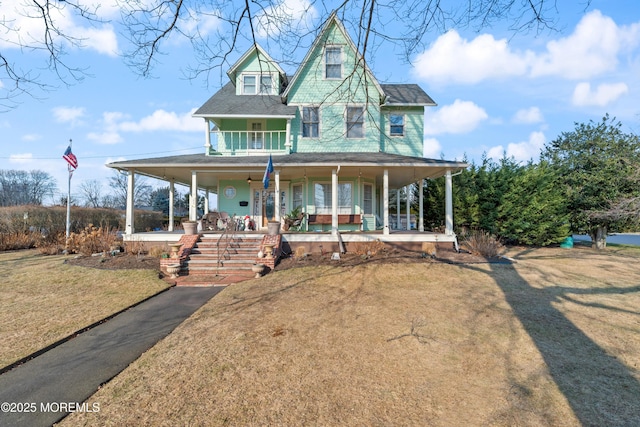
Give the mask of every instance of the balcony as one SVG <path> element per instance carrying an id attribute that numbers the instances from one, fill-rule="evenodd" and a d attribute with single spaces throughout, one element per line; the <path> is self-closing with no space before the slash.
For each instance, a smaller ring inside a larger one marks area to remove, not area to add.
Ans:
<path id="1" fill-rule="evenodd" d="M 288 153 L 289 149 L 287 142 L 287 133 L 285 130 L 271 131 L 226 131 L 216 130 L 211 132 L 211 140 L 212 148 L 223 154 L 234 155 L 258 155 L 268 153 Z"/>

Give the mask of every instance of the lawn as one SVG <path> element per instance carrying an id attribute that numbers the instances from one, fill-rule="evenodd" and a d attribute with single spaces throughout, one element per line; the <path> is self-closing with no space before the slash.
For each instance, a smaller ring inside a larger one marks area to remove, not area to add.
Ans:
<path id="1" fill-rule="evenodd" d="M 228 287 L 88 400 L 100 404 L 100 412 L 71 414 L 60 425 L 320 425 L 324 426 L 383 425 L 622 426 L 640 425 L 640 251 L 622 248 L 599 253 L 583 247 L 570 250 L 513 248 L 508 254 L 516 264 L 475 264 L 453 265 L 418 259 L 400 263 L 367 262 L 355 267 L 310 266 L 286 270 Z"/>
<path id="2" fill-rule="evenodd" d="M 0 253 L 0 327 L 0 368 L 19 360 L 85 327 L 148 297 L 169 286 L 159 278 L 157 270 L 141 270 L 113 271 L 67 265 L 64 261 L 70 257 L 40 255 L 35 249 Z"/>

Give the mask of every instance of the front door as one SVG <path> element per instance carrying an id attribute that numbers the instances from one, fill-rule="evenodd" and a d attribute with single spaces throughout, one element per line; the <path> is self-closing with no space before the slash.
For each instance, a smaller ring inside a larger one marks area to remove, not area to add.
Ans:
<path id="1" fill-rule="evenodd" d="M 253 215 L 258 225 L 266 229 L 268 221 L 272 221 L 275 220 L 276 213 L 275 206 L 275 191 L 272 189 L 261 189 L 263 188 L 253 190 L 253 202 L 254 204 Z"/>

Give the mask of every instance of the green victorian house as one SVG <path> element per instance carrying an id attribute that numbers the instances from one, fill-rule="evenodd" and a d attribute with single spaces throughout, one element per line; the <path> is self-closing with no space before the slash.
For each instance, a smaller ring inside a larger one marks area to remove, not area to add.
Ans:
<path id="1" fill-rule="evenodd" d="M 344 235 L 344 241 L 359 241 L 373 238 L 388 241 L 420 242 L 425 241 L 454 242 L 452 198 L 452 175 L 466 167 L 463 162 L 423 158 L 423 135 L 425 107 L 437 105 L 417 84 L 381 84 L 370 71 L 341 22 L 333 14 L 327 22 L 294 75 L 290 76 L 257 44 L 239 58 L 227 73 L 230 81 L 201 106 L 192 116 L 203 119 L 205 126 L 205 145 L 203 154 L 165 157 L 115 162 L 107 166 L 129 172 L 129 188 L 133 189 L 135 175 L 139 174 L 190 186 L 191 192 L 190 220 L 198 220 L 195 201 L 200 194 L 217 194 L 217 211 L 241 218 L 249 217 L 258 231 L 266 230 L 268 221 L 282 221 L 285 215 L 296 209 L 303 213 L 300 228 L 284 236 L 285 240 L 318 241 Z M 416 222 L 411 214 L 389 215 L 390 194 L 414 183 L 422 188 L 424 179 L 446 176 L 445 232 L 435 233 L 424 230 L 421 198 Z M 132 190 L 128 201 L 126 236 L 134 235 Z M 273 169 L 268 180 L 262 180 L 271 158 Z"/>

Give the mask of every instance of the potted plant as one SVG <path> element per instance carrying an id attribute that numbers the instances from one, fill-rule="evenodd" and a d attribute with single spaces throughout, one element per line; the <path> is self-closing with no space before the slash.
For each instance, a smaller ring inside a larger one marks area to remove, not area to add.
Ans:
<path id="1" fill-rule="evenodd" d="M 300 225 L 295 223 L 300 220 L 301 220 L 302 216 L 301 208 L 299 207 L 294 208 L 289 214 L 284 215 L 283 228 L 286 231 L 290 229 L 292 227 Z"/>

